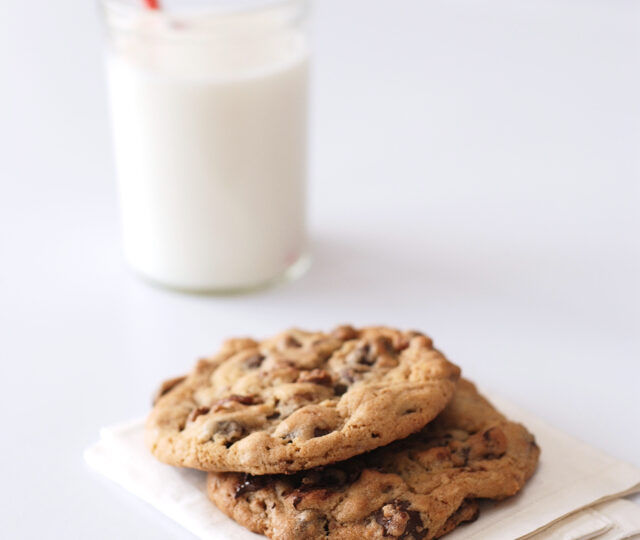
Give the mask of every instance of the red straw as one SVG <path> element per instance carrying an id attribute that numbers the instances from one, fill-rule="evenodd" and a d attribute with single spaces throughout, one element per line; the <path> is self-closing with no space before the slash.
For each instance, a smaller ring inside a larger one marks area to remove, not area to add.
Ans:
<path id="1" fill-rule="evenodd" d="M 158 10 L 160 9 L 159 0 L 144 0 L 144 2 L 147 8 L 154 10 Z"/>

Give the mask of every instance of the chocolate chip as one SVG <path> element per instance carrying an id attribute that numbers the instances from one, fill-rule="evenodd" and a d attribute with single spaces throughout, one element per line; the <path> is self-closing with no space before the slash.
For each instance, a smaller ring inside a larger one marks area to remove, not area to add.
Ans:
<path id="1" fill-rule="evenodd" d="M 247 474 L 243 474 L 240 481 L 236 486 L 234 495 L 236 499 L 238 498 L 246 493 L 254 492 L 264 488 L 272 481 L 270 475 L 258 476 L 254 476 Z"/>
<path id="2" fill-rule="evenodd" d="M 344 369 L 340 371 L 339 376 L 339 382 L 344 383 L 342 384 L 350 385 L 357 381 L 362 379 L 366 373 L 368 373 L 370 369 L 369 366 L 364 365 L 360 364 L 355 365 Z"/>
<path id="3" fill-rule="evenodd" d="M 243 366 L 247 369 L 255 369 L 261 366 L 261 365 L 265 359 L 265 355 L 259 354 L 254 354 L 245 359 Z"/>
<path id="4" fill-rule="evenodd" d="M 408 510 L 407 512 L 409 515 L 409 521 L 407 522 L 404 534 L 399 538 L 407 538 L 411 537 L 414 540 L 421 540 L 425 538 L 429 533 L 429 529 L 425 527 L 423 522 L 418 511 Z"/>
<path id="5" fill-rule="evenodd" d="M 396 508 L 392 504 L 388 504 L 377 511 L 374 515 L 375 521 L 382 527 L 384 536 L 391 536 L 398 537 L 406 528 L 406 524 L 408 520 L 408 514 Z"/>
<path id="6" fill-rule="evenodd" d="M 243 437 L 247 431 L 245 427 L 236 421 L 219 421 L 214 428 L 214 433 L 220 435 L 223 439 L 227 447 Z"/>
<path id="7" fill-rule="evenodd" d="M 412 538 L 414 540 L 421 540 L 427 536 L 429 530 L 424 525 L 418 511 L 413 510 L 409 510 L 409 503 L 405 501 L 394 500 L 393 502 L 384 506 L 374 514 L 375 521 L 383 528 L 383 532 L 385 536 L 392 536 L 404 539 Z"/>
<path id="8" fill-rule="evenodd" d="M 307 382 L 324 386 L 331 386 L 333 381 L 331 375 L 328 371 L 320 369 L 314 369 L 310 371 L 304 371 L 300 373 L 296 382 Z"/>
<path id="9" fill-rule="evenodd" d="M 328 530 L 327 516 L 316 510 L 307 509 L 299 512 L 293 525 L 292 533 L 294 538 L 313 538 L 315 539 L 325 537 L 325 531 Z"/>
<path id="10" fill-rule="evenodd" d="M 304 488 L 296 489 L 288 495 L 292 504 L 296 508 L 306 499 L 307 503 L 311 502 L 311 506 L 315 505 L 319 502 L 328 499 L 334 492 L 326 488 L 318 487 L 320 488 L 313 487 L 311 488 L 308 487 Z M 308 503 L 304 506 L 310 506 Z"/>
<path id="11" fill-rule="evenodd" d="M 314 430 L 313 436 L 314 438 L 321 437 L 328 434 L 332 432 L 334 430 L 316 427 Z"/>
<path id="12" fill-rule="evenodd" d="M 301 472 L 297 474 L 297 484 L 299 489 L 303 491 L 322 489 L 338 489 L 354 482 L 359 478 L 364 464 L 351 459 L 344 468 L 335 466 L 323 467 Z"/>
<path id="13" fill-rule="evenodd" d="M 482 433 L 482 438 L 486 446 L 483 450 L 482 456 L 486 459 L 496 459 L 502 457 L 506 451 L 507 442 L 506 437 L 501 429 L 497 427 L 493 427 Z"/>
<path id="14" fill-rule="evenodd" d="M 311 435 L 310 427 L 305 426 L 301 426 L 287 433 L 280 438 L 285 441 L 289 444 L 294 440 L 298 438 L 302 438 L 304 440 L 314 437 L 320 437 L 332 432 L 333 430 L 329 429 L 325 429 L 320 427 L 315 427 L 313 431 L 313 435 Z"/>
<path id="15" fill-rule="evenodd" d="M 266 417 L 267 420 L 274 420 L 279 418 L 280 417 L 280 413 L 276 411 L 277 412 L 275 412 L 271 414 Z"/>
<path id="16" fill-rule="evenodd" d="M 347 358 L 347 362 L 361 364 L 369 366 L 374 365 L 376 358 L 370 355 L 371 349 L 370 345 L 366 344 L 359 347 L 355 349 L 351 352 Z"/>
<path id="17" fill-rule="evenodd" d="M 467 466 L 469 458 L 470 451 L 470 447 L 466 446 L 466 447 L 461 448 L 460 453 L 462 457 L 463 461 L 463 466 Z"/>
<path id="18" fill-rule="evenodd" d="M 384 354 L 392 355 L 396 355 L 396 350 L 391 339 L 385 336 L 380 336 L 374 340 L 370 347 L 370 355 L 374 357 L 380 356 Z"/>
<path id="19" fill-rule="evenodd" d="M 351 384 L 351 383 L 355 382 L 357 376 L 355 371 L 352 369 L 346 369 L 341 372 L 341 377 L 349 383 Z"/>
<path id="20" fill-rule="evenodd" d="M 450 453 L 449 458 L 450 458 L 454 467 L 467 467 L 471 450 L 470 446 L 466 445 L 464 446 L 460 445 L 457 441 L 452 441 L 450 439 L 444 444 L 453 443 L 448 446 Z"/>
<path id="21" fill-rule="evenodd" d="M 360 346 L 353 350 L 347 357 L 347 363 L 356 364 L 371 366 L 381 357 L 390 357 L 395 358 L 396 351 L 391 340 L 384 336 L 382 336 L 375 339 L 372 343 L 368 343 Z"/>
<path id="22" fill-rule="evenodd" d="M 344 394 L 348 390 L 348 386 L 344 384 L 341 383 L 334 385 L 333 390 L 335 395 L 340 396 Z"/>
<path id="23" fill-rule="evenodd" d="M 292 348 L 299 348 L 303 345 L 302 344 L 299 340 L 294 337 L 290 335 L 286 335 L 281 341 L 280 343 L 280 347 L 281 349 Z"/>
<path id="24" fill-rule="evenodd" d="M 200 416 L 209 413 L 210 409 L 207 407 L 199 407 L 191 411 L 187 420 L 189 422 L 193 422 Z"/>
<path id="25" fill-rule="evenodd" d="M 212 405 L 213 409 L 217 411 L 218 410 L 227 408 L 234 403 L 238 403 L 244 405 L 253 405 L 262 403 L 261 399 L 254 395 L 248 395 L 244 396 L 240 395 L 230 395 L 230 396 L 220 399 Z"/>
<path id="26" fill-rule="evenodd" d="M 332 493 L 356 481 L 359 477 L 364 466 L 362 460 L 351 460 L 343 467 L 333 466 L 302 471 L 287 475 L 285 479 L 293 493 L 302 499 L 308 494 L 313 494 L 314 499 L 323 496 L 327 497 Z M 299 499 L 296 504 L 300 502 Z"/>

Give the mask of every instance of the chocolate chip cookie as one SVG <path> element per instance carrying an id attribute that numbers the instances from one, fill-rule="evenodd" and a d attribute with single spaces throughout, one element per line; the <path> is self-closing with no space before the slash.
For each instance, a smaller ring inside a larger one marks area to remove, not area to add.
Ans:
<path id="1" fill-rule="evenodd" d="M 478 394 L 472 383 L 461 379 L 452 402 L 435 420 L 418 433 L 384 447 L 343 462 L 291 475 L 252 476 L 235 473 L 212 473 L 208 475 L 208 494 L 212 501 L 225 513 L 253 531 L 283 540 L 324 538 L 350 540 L 393 538 L 427 540 L 443 536 L 461 523 L 476 519 L 479 512 L 478 499 L 502 499 L 517 493 L 535 470 L 540 451 L 533 437 L 522 425 L 508 421 Z"/>
<path id="2" fill-rule="evenodd" d="M 236 471 L 254 474 L 289 473 L 339 461 L 384 445 L 418 431 L 438 414 L 452 398 L 460 371 L 434 348 L 429 338 L 417 332 L 405 332 L 383 327 L 356 329 L 344 325 L 329 333 L 290 330 L 262 342 L 246 339 L 228 340 L 216 356 L 200 361 L 189 375 L 166 382 L 146 424 L 146 440 L 155 456 L 166 463 L 209 471 Z"/>

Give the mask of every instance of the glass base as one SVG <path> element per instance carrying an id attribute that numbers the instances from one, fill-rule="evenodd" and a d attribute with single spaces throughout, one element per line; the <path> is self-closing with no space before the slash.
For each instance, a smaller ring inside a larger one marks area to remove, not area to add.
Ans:
<path id="1" fill-rule="evenodd" d="M 193 288 L 177 286 L 169 283 L 162 282 L 150 277 L 134 268 L 129 263 L 129 268 L 140 278 L 152 286 L 186 294 L 197 295 L 220 296 L 230 296 L 247 294 L 264 290 L 288 282 L 293 281 L 303 276 L 311 266 L 311 257 L 309 253 L 303 253 L 299 258 L 280 274 L 266 281 L 251 285 L 234 287 L 214 288 Z"/>

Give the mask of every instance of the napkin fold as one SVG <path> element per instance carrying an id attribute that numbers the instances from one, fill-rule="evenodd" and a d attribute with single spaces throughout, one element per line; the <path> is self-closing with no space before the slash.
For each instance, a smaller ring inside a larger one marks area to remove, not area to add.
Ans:
<path id="1" fill-rule="evenodd" d="M 615 459 L 547 425 L 539 419 L 497 396 L 490 396 L 491 402 L 509 418 L 523 423 L 535 435 L 542 452 L 538 470 L 518 495 L 498 503 L 485 503 L 476 522 L 461 526 L 447 536 L 448 540 L 486 539 L 499 540 L 527 539 L 544 540 L 585 540 L 593 538 L 600 540 L 621 540 L 640 533 L 640 505 L 620 498 L 640 491 L 640 469 Z M 254 540 L 262 537 L 250 532 L 226 517 L 206 497 L 206 474 L 199 471 L 175 468 L 158 462 L 145 447 L 143 439 L 144 423 L 142 419 L 101 429 L 99 441 L 86 450 L 84 456 L 90 467 L 153 506 L 203 540 Z"/>
<path id="2" fill-rule="evenodd" d="M 599 540 L 622 540 L 640 534 L 640 506 L 630 501 L 623 499 L 614 499 L 574 513 L 568 516 L 541 532 L 526 537 L 538 540 L 585 540 L 593 538 Z"/>

